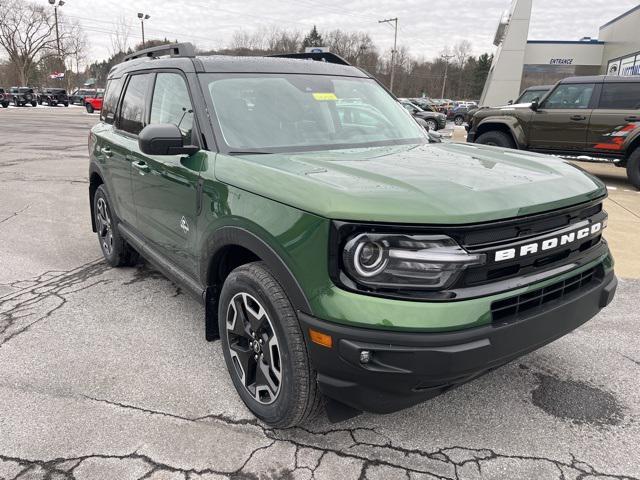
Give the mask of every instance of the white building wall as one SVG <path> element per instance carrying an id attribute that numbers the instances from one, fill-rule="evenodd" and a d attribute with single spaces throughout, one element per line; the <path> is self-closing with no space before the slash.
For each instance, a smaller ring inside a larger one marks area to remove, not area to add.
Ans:
<path id="1" fill-rule="evenodd" d="M 521 82 L 530 21 L 532 5 L 532 0 L 514 0 L 511 9 L 509 22 L 502 41 L 495 55 L 490 74 L 480 101 L 482 105 L 495 106 L 504 104 L 507 100 L 518 96 Z"/>
<path id="2" fill-rule="evenodd" d="M 523 63 L 527 65 L 550 65 L 555 64 L 582 65 L 589 65 L 598 66 L 602 64 L 604 45 L 600 44 L 585 43 L 581 44 L 574 43 L 570 44 L 554 43 L 528 43 L 526 49 Z"/>

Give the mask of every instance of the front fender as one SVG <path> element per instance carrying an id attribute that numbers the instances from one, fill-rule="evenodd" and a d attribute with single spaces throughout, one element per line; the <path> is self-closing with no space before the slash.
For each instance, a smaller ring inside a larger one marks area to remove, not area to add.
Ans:
<path id="1" fill-rule="evenodd" d="M 493 116 L 482 119 L 475 126 L 476 131 L 480 132 L 493 125 L 497 125 L 508 128 L 519 148 L 521 148 L 527 145 L 526 137 L 524 129 L 518 119 L 510 116 L 502 115 L 504 116 Z"/>

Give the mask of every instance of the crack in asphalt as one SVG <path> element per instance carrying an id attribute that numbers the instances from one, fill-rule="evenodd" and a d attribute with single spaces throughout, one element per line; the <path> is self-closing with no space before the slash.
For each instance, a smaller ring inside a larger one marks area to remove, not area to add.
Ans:
<path id="1" fill-rule="evenodd" d="M 126 455 L 115 455 L 104 453 L 56 458 L 51 460 L 33 459 L 0 454 L 0 479 L 8 465 L 16 465 L 11 480 L 29 479 L 46 480 L 78 480 L 75 473 L 84 466 L 91 467 L 89 462 L 114 461 L 144 463 L 145 471 L 137 480 L 151 479 L 160 474 L 180 475 L 186 480 L 199 480 L 201 475 L 219 475 L 225 478 L 243 480 L 315 478 L 318 472 L 327 470 L 341 472 L 345 467 L 343 462 L 349 462 L 362 480 L 375 476 L 379 469 L 396 472 L 392 478 L 412 478 L 412 475 L 423 475 L 442 480 L 464 480 L 478 477 L 507 461 L 527 463 L 535 462 L 540 471 L 555 470 L 558 480 L 591 478 L 602 478 L 624 480 L 640 480 L 634 477 L 602 472 L 572 455 L 570 462 L 539 456 L 506 454 L 492 449 L 452 445 L 432 450 L 409 448 L 394 444 L 393 440 L 375 428 L 361 427 L 327 429 L 316 431 L 302 426 L 286 430 L 270 428 L 255 418 L 239 419 L 223 414 L 212 414 L 190 417 L 82 394 L 84 401 L 100 403 L 142 414 L 159 416 L 202 425 L 213 422 L 229 427 L 232 436 L 234 427 L 253 427 L 255 434 L 268 443 L 241 453 L 240 467 L 232 471 L 178 467 L 162 462 L 136 450 Z M 0 348 L 10 340 L 27 331 L 35 324 L 48 318 L 66 304 L 68 295 L 111 281 L 95 279 L 110 268 L 103 260 L 97 260 L 68 271 L 49 271 L 29 280 L 16 281 L 5 285 L 18 290 L 0 297 Z M 282 448 L 294 449 L 293 458 L 286 467 L 265 472 L 251 462 L 260 454 L 274 459 Z M 128 283 L 133 283 L 155 276 L 151 271 L 141 268 Z M 635 359 L 625 357 L 637 364 Z"/>
<path id="2" fill-rule="evenodd" d="M 108 280 L 99 280 L 86 284 L 88 280 L 105 272 L 110 268 L 103 260 L 96 260 L 71 270 L 48 277 L 46 273 L 41 275 L 30 281 L 21 281 L 8 284 L 9 287 L 27 284 L 18 291 L 0 297 L 0 348 L 13 339 L 29 330 L 36 324 L 49 318 L 67 303 L 67 295 L 91 288 L 99 284 L 108 283 Z M 44 306 L 44 311 L 34 316 L 34 308 Z"/>
<path id="3" fill-rule="evenodd" d="M 21 209 L 12 213 L 12 214 L 3 219 L 0 219 L 0 224 L 1 224 L 7 221 L 16 217 L 20 214 L 28 209 L 32 205 L 28 204 Z"/>
<path id="4" fill-rule="evenodd" d="M 489 448 L 472 448 L 460 446 L 444 447 L 431 451 L 394 445 L 391 439 L 374 428 L 359 427 L 355 428 L 340 428 L 316 431 L 301 427 L 283 430 L 271 428 L 256 419 L 236 419 L 223 414 L 213 414 L 197 417 L 190 417 L 84 395 L 86 400 L 107 404 L 114 407 L 196 423 L 212 421 L 231 426 L 253 426 L 272 443 L 251 451 L 243 466 L 235 472 L 225 474 L 232 478 L 245 479 L 272 478 L 285 479 L 300 471 L 306 471 L 314 478 L 315 473 L 329 453 L 343 459 L 354 460 L 361 463 L 360 478 L 365 480 L 371 468 L 384 467 L 401 470 L 406 474 L 427 474 L 441 480 L 463 480 L 461 469 L 473 465 L 480 474 L 493 462 L 501 460 L 513 460 L 525 462 L 539 462 L 555 468 L 558 472 L 558 480 L 567 479 L 566 474 L 571 473 L 573 478 L 580 479 L 584 477 L 626 480 L 640 480 L 635 477 L 602 472 L 571 454 L 571 463 L 547 457 L 499 453 Z M 295 446 L 294 462 L 291 469 L 277 472 L 278 476 L 268 477 L 251 476 L 243 470 L 258 451 L 271 448 L 279 443 L 288 444 Z M 300 465 L 300 450 L 314 451 L 319 455 L 315 465 Z M 220 472 L 183 470 L 172 467 L 170 472 L 195 473 L 224 473 Z M 370 437 L 369 441 L 365 440 L 361 436 Z M 338 438 L 343 436 L 341 445 Z"/>

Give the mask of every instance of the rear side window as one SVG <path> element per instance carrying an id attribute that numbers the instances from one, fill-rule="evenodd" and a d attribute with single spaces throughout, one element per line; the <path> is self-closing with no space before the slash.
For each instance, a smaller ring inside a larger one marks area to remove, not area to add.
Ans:
<path id="1" fill-rule="evenodd" d="M 108 81 L 103 105 L 100 116 L 101 120 L 107 123 L 113 123 L 118 102 L 122 89 L 123 78 L 115 78 Z"/>
<path id="2" fill-rule="evenodd" d="M 152 103 L 150 119 L 150 124 L 161 123 L 168 123 L 178 126 L 182 134 L 185 143 L 191 143 L 191 139 L 193 122 L 193 109 L 191 103 L 187 86 L 183 77 L 176 73 L 158 73 L 156 79 Z"/>
<path id="3" fill-rule="evenodd" d="M 636 83 L 604 83 L 599 104 L 600 109 L 640 110 L 640 82 Z"/>
<path id="4" fill-rule="evenodd" d="M 142 130 L 144 122 L 145 100 L 150 74 L 139 74 L 131 77 L 127 85 L 121 105 L 120 110 L 119 119 L 117 125 L 118 128 L 129 133 L 136 135 Z"/>

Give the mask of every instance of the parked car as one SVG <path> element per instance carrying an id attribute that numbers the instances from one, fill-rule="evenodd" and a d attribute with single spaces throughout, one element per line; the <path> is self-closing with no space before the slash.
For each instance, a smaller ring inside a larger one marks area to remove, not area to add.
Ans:
<path id="1" fill-rule="evenodd" d="M 88 113 L 92 113 L 97 110 L 101 110 L 103 104 L 104 92 L 98 92 L 92 97 L 85 97 L 84 102 L 85 100 L 85 107 Z"/>
<path id="2" fill-rule="evenodd" d="M 424 110 L 407 100 L 400 100 L 401 105 L 415 118 L 423 120 L 430 130 L 436 131 L 446 127 L 446 115 L 436 112 Z"/>
<path id="3" fill-rule="evenodd" d="M 477 108 L 477 106 L 472 104 L 465 105 L 460 105 L 450 110 L 447 116 L 447 120 L 451 120 L 458 126 L 462 125 L 469 120 L 469 115 L 470 111 L 475 111 Z"/>
<path id="4" fill-rule="evenodd" d="M 2 88 L 0 88 L 0 104 L 3 108 L 7 108 L 10 104 L 11 98 L 8 92 L 7 92 Z"/>
<path id="5" fill-rule="evenodd" d="M 37 97 L 33 89 L 28 87 L 11 87 L 9 94 L 13 103 L 17 107 L 25 106 L 30 105 L 34 107 L 37 106 Z"/>
<path id="6" fill-rule="evenodd" d="M 543 85 L 541 86 L 534 86 L 526 88 L 515 101 L 509 101 L 509 105 L 514 104 L 520 105 L 521 104 L 528 104 L 533 102 L 534 100 L 539 101 L 553 88 L 553 85 Z"/>
<path id="7" fill-rule="evenodd" d="M 588 321 L 611 301 L 617 286 L 611 254 L 602 236 L 607 216 L 603 208 L 605 184 L 561 160 L 480 145 L 429 144 L 426 134 L 379 83 L 366 72 L 327 52 L 267 57 L 198 56 L 191 44 L 175 44 L 136 52 L 110 70 L 100 122 L 89 132 L 89 195 L 92 225 L 106 262 L 115 267 L 131 264 L 141 255 L 203 302 L 206 339 L 218 339 L 234 388 L 249 409 L 266 424 L 280 428 L 296 425 L 311 417 L 325 395 L 327 412 L 360 411 L 391 412 L 433 397 L 553 341 Z M 341 99 L 355 97 L 368 114 L 360 118 L 339 114 Z"/>
<path id="8" fill-rule="evenodd" d="M 95 97 L 99 91 L 96 89 L 75 89 L 69 96 L 69 102 L 73 105 L 85 105 L 85 99 L 89 97 Z"/>
<path id="9" fill-rule="evenodd" d="M 51 106 L 63 105 L 68 108 L 69 104 L 69 98 L 65 89 L 55 88 L 45 88 L 38 96 L 38 104 L 42 105 L 45 103 Z"/>
<path id="10" fill-rule="evenodd" d="M 626 167 L 629 180 L 636 188 L 640 188 L 640 77 L 593 76 L 589 77 L 572 77 L 559 81 L 540 102 L 533 99 L 532 103 L 497 108 L 481 109 L 473 115 L 468 132 L 468 141 L 490 145 L 549 153 L 564 156 L 587 156 L 615 162 L 617 166 Z"/>

